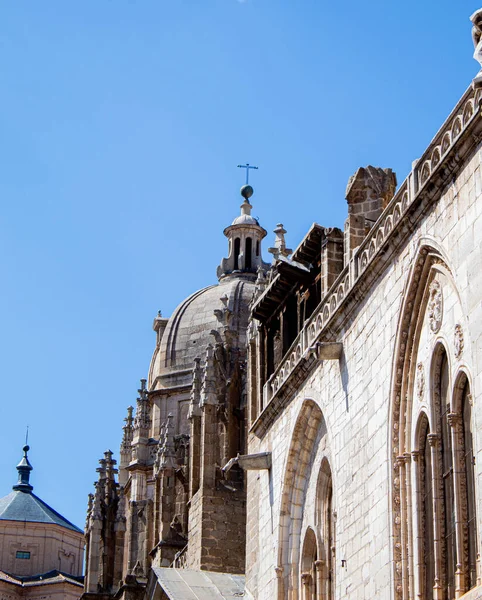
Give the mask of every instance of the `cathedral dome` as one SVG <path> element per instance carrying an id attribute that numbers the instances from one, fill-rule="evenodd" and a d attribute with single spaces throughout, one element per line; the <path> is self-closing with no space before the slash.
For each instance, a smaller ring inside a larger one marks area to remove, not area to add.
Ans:
<path id="1" fill-rule="evenodd" d="M 204 359 L 206 348 L 209 343 L 214 345 L 220 338 L 227 323 L 238 334 L 238 338 L 234 345 L 244 350 L 250 302 L 255 288 L 254 275 L 246 273 L 239 273 L 223 278 L 218 284 L 201 289 L 190 296 L 177 307 L 171 317 L 165 323 L 161 338 L 154 353 L 150 369 L 148 386 L 151 390 L 187 384 L 192 381 L 192 370 L 195 358 Z"/>

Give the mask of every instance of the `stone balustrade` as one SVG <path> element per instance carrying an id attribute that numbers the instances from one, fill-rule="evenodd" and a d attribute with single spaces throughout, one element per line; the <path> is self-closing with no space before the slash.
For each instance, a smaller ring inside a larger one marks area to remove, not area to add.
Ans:
<path id="1" fill-rule="evenodd" d="M 299 365 L 313 349 L 317 342 L 322 339 L 329 323 L 340 307 L 351 290 L 364 275 L 370 265 L 395 235 L 409 208 L 423 190 L 427 189 L 432 179 L 448 157 L 464 131 L 479 114 L 479 105 L 482 99 L 482 90 L 474 91 L 470 86 L 420 159 L 414 163 L 412 170 L 389 203 L 360 246 L 355 249 L 353 257 L 340 274 L 313 314 L 307 321 L 280 363 L 263 388 L 263 410 L 273 400 Z"/>

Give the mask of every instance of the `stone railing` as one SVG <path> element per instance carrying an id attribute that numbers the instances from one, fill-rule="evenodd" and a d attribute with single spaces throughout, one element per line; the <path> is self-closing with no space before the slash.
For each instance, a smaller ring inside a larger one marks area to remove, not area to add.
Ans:
<path id="1" fill-rule="evenodd" d="M 176 553 L 173 561 L 170 566 L 170 568 L 173 568 L 182 569 L 186 568 L 187 554 L 188 545 L 186 544 L 181 550 Z"/>
<path id="2" fill-rule="evenodd" d="M 394 228 L 399 222 L 409 206 L 413 202 L 414 195 L 412 187 L 413 179 L 413 171 L 402 184 L 397 192 L 360 246 L 355 251 L 355 277 L 357 278 L 362 274 L 378 252 Z"/>
<path id="3" fill-rule="evenodd" d="M 264 408 L 282 386 L 299 363 L 313 347 L 317 340 L 321 332 L 346 296 L 348 291 L 351 287 L 350 280 L 349 265 L 341 273 L 333 285 L 330 292 L 325 297 L 315 311 L 313 315 L 309 318 L 279 365 L 263 388 L 263 406 Z"/>
<path id="4" fill-rule="evenodd" d="M 440 164 L 466 127 L 477 112 L 476 108 L 480 103 L 482 91 L 478 89 L 475 93 L 471 86 L 466 92 L 436 135 L 427 149 L 417 163 L 415 168 L 417 187 L 417 192 L 426 184 L 435 170 Z"/>
<path id="5" fill-rule="evenodd" d="M 352 260 L 342 271 L 330 290 L 306 323 L 274 372 L 263 387 L 263 411 L 279 392 L 300 363 L 313 348 L 331 319 L 355 284 L 362 278 L 368 267 L 375 259 L 402 219 L 406 212 L 420 192 L 424 190 L 463 132 L 478 115 L 478 108 L 482 98 L 482 91 L 478 90 L 476 94 L 470 87 L 459 102 L 422 156 L 417 162 L 363 242 L 355 251 Z"/>

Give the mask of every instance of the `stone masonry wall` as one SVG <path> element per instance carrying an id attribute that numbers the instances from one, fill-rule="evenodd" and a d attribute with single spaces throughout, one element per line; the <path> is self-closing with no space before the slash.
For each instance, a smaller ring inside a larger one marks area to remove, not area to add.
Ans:
<path id="1" fill-rule="evenodd" d="M 333 508 L 336 514 L 335 598 L 367 598 L 383 600 L 393 597 L 393 576 L 391 540 L 390 479 L 391 460 L 390 439 L 390 396 L 395 347 L 401 304 L 411 267 L 422 242 L 439 250 L 452 272 L 467 327 L 464 363 L 470 375 L 474 406 L 477 491 L 482 489 L 482 204 L 481 162 L 482 151 L 479 147 L 466 164 L 461 167 L 455 180 L 432 205 L 408 241 L 399 249 L 391 263 L 379 276 L 375 284 L 360 300 L 355 314 L 336 338 L 344 344 L 341 360 L 322 362 L 303 384 L 284 410 L 275 418 L 266 434 L 261 439 L 250 433 L 248 453 L 272 451 L 272 471 L 251 472 L 248 478 L 247 566 L 247 590 L 257 600 L 276 599 L 281 494 L 294 425 L 304 402 L 311 398 L 322 411 L 327 430 L 327 444 L 319 444 L 309 466 L 305 508 L 302 515 L 302 539 L 308 525 L 314 525 L 316 482 L 322 459 L 326 456 L 331 466 L 333 479 Z M 482 509 L 480 493 L 477 498 L 477 516 L 480 541 Z"/>
<path id="2" fill-rule="evenodd" d="M 243 494 L 239 492 L 218 490 L 209 492 L 205 491 L 201 497 L 197 492 L 190 514 L 190 530 L 188 552 L 188 568 L 215 571 L 223 570 L 225 572 L 239 574 L 244 572 L 245 564 L 245 543 L 244 536 L 240 536 L 239 532 L 245 529 L 246 502 Z M 202 532 L 199 536 L 199 527 Z"/>

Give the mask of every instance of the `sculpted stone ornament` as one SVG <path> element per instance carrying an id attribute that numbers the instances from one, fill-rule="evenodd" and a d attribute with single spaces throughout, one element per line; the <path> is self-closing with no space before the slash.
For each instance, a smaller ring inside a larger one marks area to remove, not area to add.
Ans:
<path id="1" fill-rule="evenodd" d="M 458 360 L 461 357 L 464 349 L 464 337 L 462 328 L 460 324 L 456 324 L 454 334 L 454 344 L 455 356 Z"/>
<path id="2" fill-rule="evenodd" d="M 442 291 L 440 283 L 435 279 L 430 285 L 429 290 L 428 311 L 430 328 L 433 333 L 437 333 L 440 329 L 442 322 Z"/>
<path id="3" fill-rule="evenodd" d="M 482 9 L 479 9 L 473 13 L 470 19 L 473 24 L 472 33 L 472 37 L 475 49 L 473 57 L 481 66 L 479 72 L 473 80 L 472 84 L 474 89 L 482 88 Z"/>
<path id="4" fill-rule="evenodd" d="M 420 401 L 421 400 L 422 400 L 424 394 L 425 388 L 425 379 L 424 368 L 423 363 L 419 362 L 417 366 L 417 379 L 416 383 L 417 389 L 417 395 Z"/>

